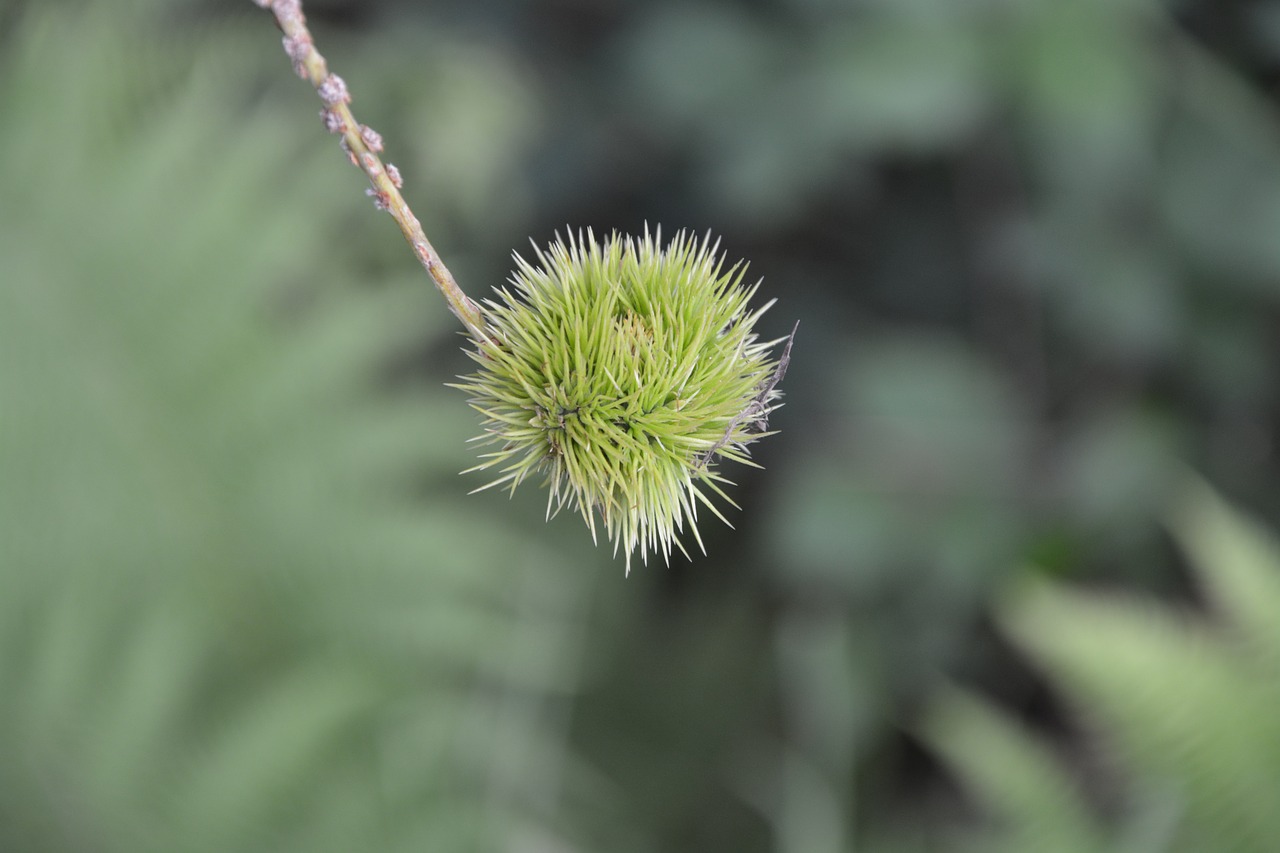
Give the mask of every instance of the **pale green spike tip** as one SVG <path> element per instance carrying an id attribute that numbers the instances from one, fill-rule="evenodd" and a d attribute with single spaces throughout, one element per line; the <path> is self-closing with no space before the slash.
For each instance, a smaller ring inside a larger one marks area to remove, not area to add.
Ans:
<path id="1" fill-rule="evenodd" d="M 724 521 L 699 485 L 724 498 L 714 468 L 723 459 L 747 463 L 747 445 L 767 434 L 767 417 L 776 406 L 794 335 L 776 342 L 758 343 L 753 325 L 766 308 L 747 310 L 756 286 L 742 287 L 745 263 L 727 266 L 709 234 L 700 241 L 682 232 L 662 247 L 660 230 L 639 238 L 612 236 L 598 243 L 589 229 L 535 250 L 536 265 L 517 255 L 510 289 L 496 289 L 497 300 L 486 301 L 486 340 L 476 342 L 477 371 L 459 384 L 485 422 L 481 443 L 498 446 L 473 470 L 496 468 L 500 476 L 488 485 L 507 484 L 512 489 L 532 471 L 545 472 L 551 493 L 548 507 L 570 500 L 595 534 L 596 514 L 628 566 L 637 549 L 643 561 L 651 551 L 668 560 L 673 546 L 687 554 L 676 536 L 688 527 L 701 548 L 695 509 L 701 502 Z M 785 341 L 782 354 L 774 359 L 770 349 Z"/>

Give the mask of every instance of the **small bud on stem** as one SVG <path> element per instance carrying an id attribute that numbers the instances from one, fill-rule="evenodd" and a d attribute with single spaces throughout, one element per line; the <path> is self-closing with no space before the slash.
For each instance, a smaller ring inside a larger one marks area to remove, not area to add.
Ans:
<path id="1" fill-rule="evenodd" d="M 351 162 L 363 170 L 369 179 L 375 204 L 389 211 L 450 307 L 474 340 L 486 340 L 485 321 L 479 306 L 464 293 L 439 258 L 400 192 L 400 182 L 393 179 L 376 156 L 382 149 L 381 135 L 356 121 L 350 110 L 351 95 L 343 79 L 328 70 L 326 60 L 316 49 L 299 0 L 253 0 L 258 6 L 271 10 L 284 36 L 283 46 L 295 70 L 314 86 L 325 107 L 321 114 L 325 127 L 329 132 L 341 135 L 342 146 Z"/>

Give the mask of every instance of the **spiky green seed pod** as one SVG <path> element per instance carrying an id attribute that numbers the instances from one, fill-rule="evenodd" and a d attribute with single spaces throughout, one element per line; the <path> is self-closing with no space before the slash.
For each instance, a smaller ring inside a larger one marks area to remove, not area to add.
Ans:
<path id="1" fill-rule="evenodd" d="M 745 263 L 726 268 L 716 245 L 679 235 L 663 248 L 660 232 L 635 240 L 614 235 L 600 245 L 590 231 L 536 250 L 536 265 L 517 255 L 510 289 L 498 289 L 499 299 L 485 301 L 486 336 L 470 354 L 480 368 L 457 386 L 471 394 L 470 404 L 484 417 L 483 443 L 496 446 L 474 470 L 497 469 L 500 476 L 479 490 L 501 485 L 512 491 L 532 473 L 546 473 L 549 484 L 548 518 L 569 501 L 583 515 L 595 539 L 597 514 L 613 544 L 630 558 L 637 548 L 645 561 L 650 551 L 669 557 L 673 545 L 688 555 L 678 536 L 687 526 L 702 549 L 696 521 L 699 504 L 728 524 L 708 494 L 734 505 L 721 486 L 731 484 L 715 471 L 722 458 L 750 465 L 747 445 L 764 435 L 791 344 L 778 360 L 769 353 L 781 341 L 759 342 L 752 326 L 771 303 L 751 312 L 747 307 L 758 286 L 742 287 Z"/>

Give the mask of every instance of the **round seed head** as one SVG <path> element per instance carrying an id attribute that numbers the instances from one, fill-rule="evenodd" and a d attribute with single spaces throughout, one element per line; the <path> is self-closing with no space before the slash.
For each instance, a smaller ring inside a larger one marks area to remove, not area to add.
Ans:
<path id="1" fill-rule="evenodd" d="M 485 422 L 481 442 L 492 447 L 474 470 L 495 470 L 498 476 L 482 489 L 500 485 L 512 491 L 531 474 L 544 474 L 549 486 L 548 517 L 568 502 L 583 515 L 595 538 L 597 521 L 628 561 L 636 550 L 645 561 L 650 551 L 669 557 L 673 545 L 688 555 L 678 537 L 687 527 L 702 548 L 696 524 L 699 505 L 724 520 L 711 496 L 731 504 L 716 466 L 724 459 L 749 464 L 747 445 L 767 433 L 767 417 L 780 393 L 776 388 L 790 351 L 775 360 L 769 353 L 781 341 L 759 342 L 752 327 L 769 304 L 753 311 L 747 308 L 757 286 L 742 287 L 745 263 L 726 268 L 716 245 L 679 234 L 664 248 L 659 231 L 637 239 L 615 235 L 599 244 L 590 231 L 557 241 L 528 261 L 518 255 L 510 285 L 485 303 L 487 333 L 470 354 L 479 368 L 459 384 Z"/>

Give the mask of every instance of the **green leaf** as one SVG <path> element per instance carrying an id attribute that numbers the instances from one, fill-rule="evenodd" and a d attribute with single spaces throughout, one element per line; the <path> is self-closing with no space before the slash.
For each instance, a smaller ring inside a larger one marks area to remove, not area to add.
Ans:
<path id="1" fill-rule="evenodd" d="M 1174 516 L 1171 528 L 1194 563 L 1198 580 L 1233 628 L 1238 629 L 1274 677 L 1280 677 L 1280 544 L 1273 534 L 1235 512 L 1205 486 L 1196 484 L 1187 488 Z"/>
<path id="2" fill-rule="evenodd" d="M 1004 612 L 1003 623 L 1019 645 L 1030 651 L 1083 714 L 1096 721 L 1127 762 L 1154 786 L 1178 791 L 1191 838 L 1211 839 L 1216 850 L 1271 850 L 1280 836 L 1280 817 L 1274 809 L 1273 794 L 1280 784 L 1280 727 L 1275 712 L 1280 696 L 1274 674 L 1216 629 L 1165 606 L 1038 587 L 1017 598 Z"/>
<path id="3" fill-rule="evenodd" d="M 1067 775 L 1059 757 L 1038 737 L 981 698 L 958 690 L 945 691 L 920 727 L 927 739 L 1006 830 L 996 848 L 988 846 L 979 849 L 1055 851 L 1082 853 L 1105 850 L 1103 832 L 1073 780 Z"/>

